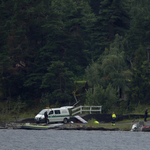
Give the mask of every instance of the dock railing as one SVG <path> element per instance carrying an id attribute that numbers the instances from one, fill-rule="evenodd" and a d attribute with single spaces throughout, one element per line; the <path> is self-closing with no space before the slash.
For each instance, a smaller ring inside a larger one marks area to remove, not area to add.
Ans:
<path id="1" fill-rule="evenodd" d="M 102 111 L 102 106 L 79 106 L 77 107 L 72 109 L 72 114 L 73 116 L 80 113 L 81 114 L 84 112 L 89 112 L 89 114 L 92 114 L 92 112 L 97 112 L 101 113 Z"/>

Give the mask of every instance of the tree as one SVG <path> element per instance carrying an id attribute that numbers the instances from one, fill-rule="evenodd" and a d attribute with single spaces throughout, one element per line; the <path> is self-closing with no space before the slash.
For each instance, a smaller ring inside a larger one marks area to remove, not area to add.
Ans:
<path id="1" fill-rule="evenodd" d="M 116 103 L 118 99 L 116 95 L 116 90 L 112 88 L 112 87 L 110 83 L 106 89 L 105 90 L 102 86 L 98 85 L 98 86 L 94 88 L 94 92 L 92 89 L 89 89 L 86 93 L 86 99 L 85 104 L 88 105 L 101 105 L 103 108 L 103 113 L 107 113 L 110 108 L 111 110 L 112 106 L 116 105 Z"/>
<path id="2" fill-rule="evenodd" d="M 129 81 L 129 89 L 127 91 L 130 104 L 136 104 L 137 107 L 139 103 L 140 104 L 149 103 L 149 99 L 150 95 L 149 93 L 150 83 L 150 78 L 149 69 L 150 65 L 148 61 L 146 59 L 146 51 L 141 45 L 140 47 L 135 53 L 134 61 L 133 66 L 134 66 L 131 70 L 131 79 Z M 144 57 L 141 57 L 142 56 Z"/>
<path id="3" fill-rule="evenodd" d="M 136 0 L 132 0 L 130 14 L 131 18 L 130 25 L 130 29 L 128 34 L 128 38 L 129 46 L 128 55 L 132 56 L 133 57 L 136 50 L 139 49 L 140 45 L 143 45 L 145 48 L 150 46 L 149 38 L 150 34 L 150 29 L 149 25 L 150 21 L 150 7 L 149 9 L 150 2 L 148 0 L 142 1 Z"/>
<path id="4" fill-rule="evenodd" d="M 47 42 L 45 46 L 45 50 L 49 49 L 53 55 L 52 61 L 53 60 L 60 60 L 66 62 L 67 67 L 72 69 L 72 71 L 78 75 L 83 74 L 85 68 L 90 59 L 91 52 L 89 48 L 89 42 L 91 31 L 91 29 L 95 21 L 95 17 L 87 3 L 83 1 L 78 2 L 74 2 L 73 0 L 63 0 L 59 1 L 52 1 L 52 7 L 55 13 L 57 13 L 57 21 L 52 22 L 52 20 L 48 20 L 47 24 L 44 26 L 47 31 L 49 30 L 48 35 Z M 50 29 L 53 25 L 54 29 L 50 30 Z M 58 55 L 58 53 L 60 54 L 62 55 Z"/>
<path id="5" fill-rule="evenodd" d="M 47 17 L 39 11 L 43 4 L 36 1 L 25 0 L 21 1 L 16 0 L 14 1 L 2 1 L 1 5 L 3 14 L 3 18 L 1 19 L 8 18 L 3 21 L 3 25 L 1 28 L 3 40 L 3 46 L 2 44 L 3 50 L 2 56 L 3 60 L 1 58 L 2 65 L 3 63 L 2 79 L 6 79 L 2 82 L 6 95 L 5 99 L 9 95 L 13 97 L 17 97 L 19 92 L 23 100 L 29 99 L 30 96 L 31 98 L 34 94 L 31 93 L 31 91 L 38 96 L 40 84 L 41 77 L 41 73 L 35 75 L 33 70 L 37 70 L 36 66 L 38 50 L 42 47 L 44 43 L 41 28 L 42 21 Z M 28 77 L 32 77 L 30 79 L 31 83 L 28 82 Z M 26 85 L 34 85 L 35 86 L 23 86 Z"/>
<path id="6" fill-rule="evenodd" d="M 85 0 L 88 1 L 88 2 L 91 7 L 93 13 L 94 11 L 94 13 L 97 17 L 99 13 L 99 9 L 100 3 L 102 1 L 97 0 Z"/>
<path id="7" fill-rule="evenodd" d="M 43 81 L 41 87 L 43 89 L 45 89 L 45 92 L 51 92 L 51 96 L 50 103 L 54 103 L 58 102 L 60 104 L 67 104 L 71 103 L 71 96 L 73 89 L 73 73 L 66 68 L 65 67 L 65 63 L 60 61 L 53 61 L 49 68 L 48 66 L 48 71 L 43 77 Z"/>
<path id="8" fill-rule="evenodd" d="M 128 77 L 129 73 L 126 62 L 125 58 L 124 49 L 126 44 L 126 40 L 121 37 L 118 35 L 116 35 L 116 37 L 114 41 L 110 46 L 110 50 L 106 49 L 102 56 L 101 55 L 102 69 L 104 74 L 102 75 L 104 76 L 106 81 L 110 83 L 111 81 L 112 86 L 117 89 L 120 90 L 120 88 L 124 88 L 126 85 L 126 80 Z"/>
<path id="9" fill-rule="evenodd" d="M 130 71 L 129 71 L 125 60 L 124 49 L 124 48 L 126 44 L 126 40 L 118 35 L 116 35 L 116 37 L 114 41 L 110 46 L 110 49 L 105 49 L 104 53 L 100 57 L 98 61 L 87 67 L 86 72 L 87 81 L 91 87 L 90 88 L 87 92 L 87 102 L 88 102 L 92 103 L 92 99 L 94 104 L 95 102 L 96 104 L 99 103 L 99 99 L 102 99 L 104 98 L 99 98 L 104 95 L 103 93 L 105 90 L 111 92 L 107 95 L 113 95 L 111 96 L 115 98 L 109 99 L 109 97 L 103 99 L 105 101 L 100 102 L 105 106 L 103 107 L 107 107 L 106 104 L 110 107 L 113 100 L 113 103 L 115 106 L 117 101 L 118 102 L 122 97 L 124 93 L 125 95 L 125 90 L 127 86 L 127 79 L 129 79 L 130 75 Z M 110 105 L 108 104 L 109 102 L 110 99 Z M 107 102 L 107 98 L 108 98 L 108 101 Z M 90 95 L 91 93 L 91 97 Z"/>
<path id="10" fill-rule="evenodd" d="M 116 33 L 117 34 L 124 37 L 129 28 L 129 23 L 130 23 L 128 10 L 129 10 L 127 1 L 121 0 L 102 0 L 100 3 L 99 14 L 98 19 L 95 25 L 94 34 L 93 32 L 93 37 L 95 40 L 95 54 L 97 54 L 99 56 L 104 50 L 106 46 L 109 49 L 110 42 L 111 44 L 115 38 Z"/>
<path id="11" fill-rule="evenodd" d="M 81 1 L 76 2 L 72 0 L 60 0 L 43 1 L 35 0 L 37 1 L 24 0 L 22 1 L 16 0 L 11 2 L 9 1 L 3 1 L 1 13 L 7 14 L 2 17 L 6 18 L 0 31 L 3 33 L 4 41 L 7 47 L 3 45 L 5 49 L 3 49 L 3 53 L 0 54 L 2 58 L 5 54 L 5 59 L 2 60 L 3 65 L 5 61 L 5 74 L 6 75 L 2 74 L 2 80 L 4 76 L 7 76 L 7 82 L 3 83 L 2 87 L 5 87 L 5 91 L 6 95 L 10 95 L 16 97 L 20 95 L 22 100 L 28 99 L 28 102 L 32 102 L 33 99 L 39 99 L 42 95 L 43 89 L 40 88 L 44 79 L 48 72 L 47 68 L 53 64 L 52 62 L 63 62 L 64 68 L 68 68 L 69 71 L 74 73 L 78 76 L 82 76 L 85 68 L 88 63 L 90 59 L 90 50 L 88 49 L 90 34 L 91 33 L 90 29 L 93 24 L 95 20 L 94 14 L 92 12 L 87 2 Z M 57 90 L 55 88 L 48 92 L 52 93 Z M 48 88 L 44 87 L 44 91 L 48 91 Z M 52 69 L 52 74 L 54 71 Z"/>
<path id="12" fill-rule="evenodd" d="M 92 87 L 94 88 L 95 87 L 98 85 L 99 85 L 100 81 L 100 70 L 101 72 L 100 68 L 101 69 L 99 64 L 95 62 L 94 62 L 88 66 L 87 67 L 85 70 L 87 81 L 88 79 L 88 84 Z"/>

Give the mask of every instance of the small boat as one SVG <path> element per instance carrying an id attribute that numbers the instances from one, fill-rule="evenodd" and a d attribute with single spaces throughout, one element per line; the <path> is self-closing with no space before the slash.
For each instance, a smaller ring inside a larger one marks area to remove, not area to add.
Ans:
<path id="1" fill-rule="evenodd" d="M 139 127 L 138 128 L 138 124 L 133 124 L 131 130 L 129 131 L 138 131 Z"/>
<path id="2" fill-rule="evenodd" d="M 44 126 L 32 125 L 22 125 L 21 128 L 22 129 L 35 130 L 46 130 L 50 128 L 48 126 Z"/>
<path id="3" fill-rule="evenodd" d="M 149 131 L 150 133 L 150 125 L 146 125 L 148 126 L 144 126 L 142 127 L 142 131 L 147 131 L 148 132 Z"/>

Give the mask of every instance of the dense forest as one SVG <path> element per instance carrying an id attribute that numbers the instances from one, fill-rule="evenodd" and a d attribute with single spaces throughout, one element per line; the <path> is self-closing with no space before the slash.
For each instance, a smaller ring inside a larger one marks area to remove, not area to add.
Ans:
<path id="1" fill-rule="evenodd" d="M 0 103 L 7 102 L 16 103 L 20 102 L 26 106 L 31 107 L 40 105 L 44 107 L 54 105 L 56 106 L 73 105 L 76 97 L 82 105 L 102 105 L 105 113 L 116 107 L 121 108 L 122 111 L 127 109 L 132 111 L 132 105 L 146 104 L 150 104 L 150 67 L 149 63 L 150 55 L 150 0 L 139 0 L 0 0 L 0 77 Z"/>

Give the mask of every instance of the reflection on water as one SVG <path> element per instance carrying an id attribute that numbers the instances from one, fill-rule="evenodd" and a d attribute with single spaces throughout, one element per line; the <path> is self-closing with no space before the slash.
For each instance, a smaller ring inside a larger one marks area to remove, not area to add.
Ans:
<path id="1" fill-rule="evenodd" d="M 1 129 L 0 132 L 0 149 L 3 150 L 140 150 L 149 150 L 149 132 L 138 132 L 122 131 L 124 132 L 118 131 L 84 131 L 78 130 L 80 131 L 74 130 L 76 131 L 70 130 L 11 130 Z"/>

